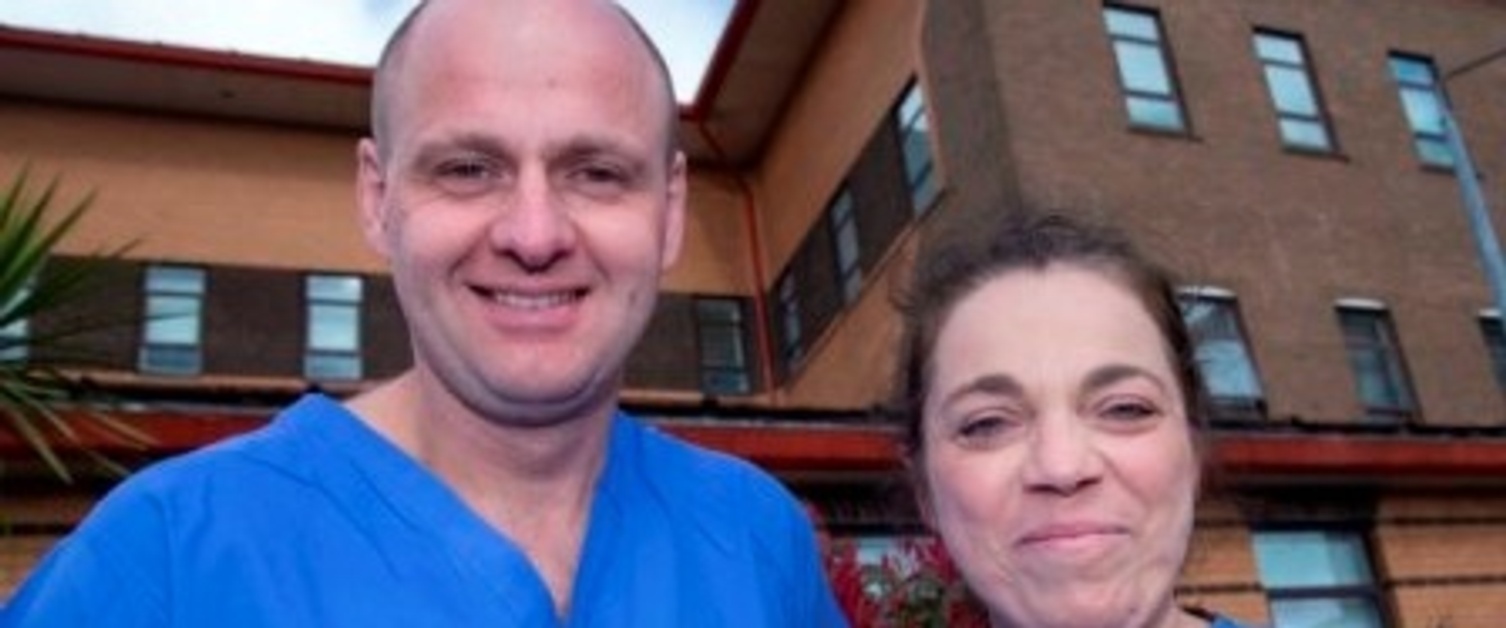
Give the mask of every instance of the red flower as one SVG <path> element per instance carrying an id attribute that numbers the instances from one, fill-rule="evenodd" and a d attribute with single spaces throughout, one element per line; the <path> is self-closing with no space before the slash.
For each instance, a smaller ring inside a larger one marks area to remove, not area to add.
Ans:
<path id="1" fill-rule="evenodd" d="M 834 540 L 826 558 L 827 571 L 837 598 L 855 628 L 982 628 L 987 626 L 987 614 L 968 592 L 954 563 L 940 541 L 931 537 L 909 537 L 903 539 L 876 564 L 864 564 L 860 561 L 856 545 L 852 539 Z"/>

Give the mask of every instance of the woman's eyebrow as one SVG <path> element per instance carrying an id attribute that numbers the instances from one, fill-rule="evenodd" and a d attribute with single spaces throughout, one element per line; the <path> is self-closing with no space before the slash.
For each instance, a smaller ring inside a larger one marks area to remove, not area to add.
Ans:
<path id="1" fill-rule="evenodd" d="M 969 395 L 982 393 L 997 396 L 1018 397 L 1023 395 L 1023 387 L 1012 377 L 1003 373 L 988 373 L 975 378 L 946 394 L 942 400 L 941 407 L 946 407 Z"/>
<path id="2" fill-rule="evenodd" d="M 1124 380 L 1142 378 L 1151 382 L 1160 390 L 1165 388 L 1160 378 L 1149 370 L 1138 366 L 1127 364 L 1115 363 L 1101 366 L 1092 370 L 1084 380 L 1083 389 L 1088 391 L 1099 390 L 1110 386 Z"/>

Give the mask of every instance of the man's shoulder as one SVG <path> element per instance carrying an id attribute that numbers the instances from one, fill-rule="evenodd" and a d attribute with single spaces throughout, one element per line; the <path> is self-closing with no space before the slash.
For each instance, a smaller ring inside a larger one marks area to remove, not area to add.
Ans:
<path id="1" fill-rule="evenodd" d="M 632 430 L 639 445 L 633 472 L 643 490 L 653 497 L 670 519 L 697 531 L 716 546 L 731 548 L 748 542 L 762 549 L 759 554 L 774 560 L 785 560 L 787 551 L 812 544 L 811 524 L 806 510 L 799 501 L 778 479 L 746 460 L 689 442 L 652 425 L 637 424 Z"/>
<path id="2" fill-rule="evenodd" d="M 768 505 L 793 504 L 795 499 L 784 486 L 770 474 L 747 460 L 690 442 L 655 426 L 628 419 L 641 447 L 641 460 L 648 477 L 665 490 L 730 500 L 736 506 L 746 507 L 755 505 L 744 500 L 752 499 Z"/>
<path id="3" fill-rule="evenodd" d="M 100 505 L 99 511 L 122 503 L 149 502 L 160 508 L 171 508 L 174 502 L 186 500 L 195 505 L 202 505 L 204 499 L 243 501 L 254 505 L 259 488 L 274 485 L 307 483 L 318 458 L 310 449 L 317 446 L 309 432 L 316 422 L 307 420 L 311 415 L 328 412 L 324 405 L 306 398 L 282 411 L 268 424 L 191 452 L 156 463 L 130 476 L 112 491 Z"/>

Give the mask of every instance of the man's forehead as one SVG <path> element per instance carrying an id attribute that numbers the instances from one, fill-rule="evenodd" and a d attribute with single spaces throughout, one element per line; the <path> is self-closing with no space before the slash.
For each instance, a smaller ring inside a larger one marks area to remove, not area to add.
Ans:
<path id="1" fill-rule="evenodd" d="M 470 73 L 497 78 L 516 69 L 523 72 L 562 58 L 577 58 L 598 84 L 620 82 L 625 89 L 635 90 L 649 84 L 643 104 L 657 110 L 671 154 L 677 144 L 678 111 L 667 70 L 656 48 L 627 13 L 614 3 L 594 0 L 558 0 L 518 2 L 506 0 L 429 0 L 415 10 L 393 36 L 377 70 L 373 112 L 377 135 L 386 135 L 395 115 L 427 97 L 425 84 L 442 77 Z"/>

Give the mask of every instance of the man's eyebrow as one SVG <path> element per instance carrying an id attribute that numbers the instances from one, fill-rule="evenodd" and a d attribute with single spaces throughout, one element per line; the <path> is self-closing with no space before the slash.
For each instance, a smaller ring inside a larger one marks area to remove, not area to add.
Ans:
<path id="1" fill-rule="evenodd" d="M 422 141 L 416 147 L 414 162 L 421 165 L 426 164 L 449 152 L 457 150 L 466 151 L 487 155 L 506 155 L 509 151 L 503 142 L 489 135 L 470 132 L 462 132 L 442 135 Z"/>
<path id="2" fill-rule="evenodd" d="M 621 140 L 605 135 L 594 134 L 573 136 L 547 150 L 551 156 L 575 157 L 598 155 L 609 155 L 637 161 L 642 159 L 640 152 Z"/>

